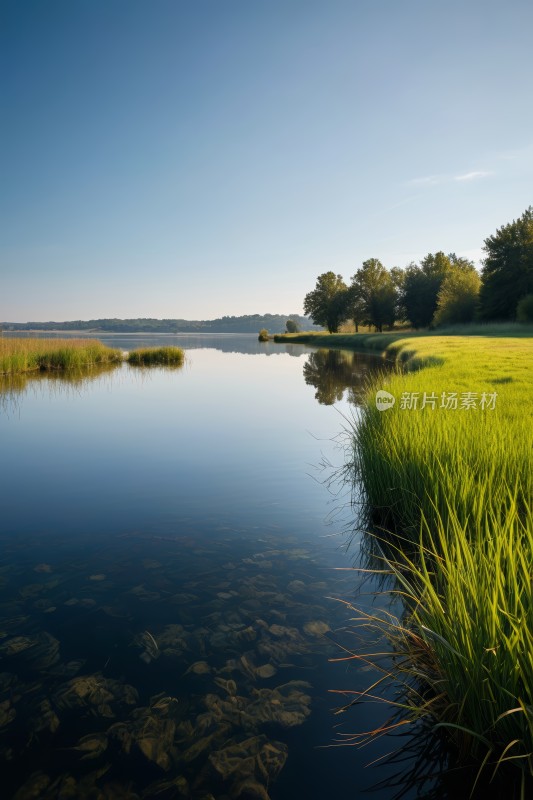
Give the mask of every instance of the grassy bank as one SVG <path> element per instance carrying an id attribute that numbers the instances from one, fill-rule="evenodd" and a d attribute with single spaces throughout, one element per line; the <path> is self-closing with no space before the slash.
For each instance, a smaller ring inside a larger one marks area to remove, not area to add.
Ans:
<path id="1" fill-rule="evenodd" d="M 36 371 L 78 369 L 90 366 L 122 362 L 122 354 L 120 350 L 107 347 L 97 340 L 75 339 L 5 338 L 0 336 L 0 374 L 7 375 Z"/>
<path id="2" fill-rule="evenodd" d="M 153 366 L 157 365 L 176 366 L 181 366 L 184 362 L 184 351 L 179 347 L 167 346 L 169 347 L 149 348 L 143 348 L 132 351 L 128 354 L 126 359 L 129 364 L 139 366 Z"/>
<path id="3" fill-rule="evenodd" d="M 489 323 L 481 324 L 460 325 L 445 327 L 429 331 L 394 331 L 379 333 L 338 333 L 330 334 L 326 332 L 304 332 L 293 334 L 276 334 L 272 337 L 276 343 L 299 343 L 331 348 L 341 347 L 346 349 L 365 350 L 370 350 L 391 355 L 395 354 L 394 345 L 401 342 L 401 349 L 405 352 L 405 340 L 422 339 L 429 337 L 450 336 L 467 336 L 528 338 L 533 336 L 533 326 L 515 323 Z"/>
<path id="4" fill-rule="evenodd" d="M 384 353 L 416 369 L 386 377 L 372 389 L 353 432 L 353 472 L 364 485 L 374 523 L 397 536 L 381 535 L 380 566 L 395 577 L 395 590 L 403 593 L 408 611 L 406 619 L 367 617 L 367 623 L 386 633 L 395 644 L 398 658 L 393 677 L 411 685 L 407 709 L 413 719 L 424 714 L 446 728 L 461 754 L 493 768 L 506 761 L 516 764 L 530 780 L 533 773 L 533 526 L 531 514 L 533 463 L 531 400 L 533 396 L 533 340 L 523 328 L 518 335 L 491 336 L 488 328 L 482 336 L 443 335 L 395 337 L 384 346 Z M 395 405 L 384 412 L 376 409 L 375 392 L 380 387 L 394 396 Z"/>

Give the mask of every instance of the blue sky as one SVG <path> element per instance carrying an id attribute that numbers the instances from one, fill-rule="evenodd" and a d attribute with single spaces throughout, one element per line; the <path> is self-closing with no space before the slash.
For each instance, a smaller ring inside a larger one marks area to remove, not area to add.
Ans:
<path id="1" fill-rule="evenodd" d="M 533 204 L 532 3 L 528 0 L 379 0 L 38 0 L 0 1 L 1 157 L 0 320 L 9 321 L 84 319 L 105 316 L 211 318 L 226 314 L 299 312 L 319 273 L 331 269 L 349 278 L 366 258 L 378 257 L 389 267 L 404 265 L 438 249 L 480 259 L 484 239 Z"/>

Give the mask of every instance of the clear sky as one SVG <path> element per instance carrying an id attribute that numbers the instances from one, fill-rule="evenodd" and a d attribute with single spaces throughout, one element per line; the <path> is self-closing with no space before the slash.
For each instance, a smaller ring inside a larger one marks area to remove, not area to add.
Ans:
<path id="1" fill-rule="evenodd" d="M 480 259 L 484 239 L 533 204 L 533 2 L 527 0 L 145 0 L 0 0 L 1 140 L 0 321 L 88 319 L 102 316 L 211 318 L 227 314 L 299 312 L 319 273 L 333 268 L 348 280 L 365 259 L 376 256 L 388 267 L 404 265 L 438 249 Z"/>

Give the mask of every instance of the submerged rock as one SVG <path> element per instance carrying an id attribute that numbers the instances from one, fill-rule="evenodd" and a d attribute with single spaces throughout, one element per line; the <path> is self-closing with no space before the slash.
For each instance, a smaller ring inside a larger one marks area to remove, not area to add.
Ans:
<path id="1" fill-rule="evenodd" d="M 43 631 L 35 635 L 25 636 L 15 636 L 9 639 L 0 645 L 0 656 L 3 656 L 14 659 L 15 663 L 19 661 L 23 663 L 25 667 L 33 670 L 40 671 L 45 670 L 54 665 L 59 659 L 59 649 L 60 645 L 59 641 L 49 634 Z"/>
<path id="2" fill-rule="evenodd" d="M 174 778 L 157 781 L 146 788 L 142 795 L 143 800 L 161 796 L 171 798 L 187 798 L 191 797 L 188 783 L 185 777 L 180 775 Z"/>
<path id="3" fill-rule="evenodd" d="M 251 737 L 242 741 L 230 743 L 226 746 L 213 752 L 209 755 L 209 762 L 216 776 L 228 786 L 231 797 L 236 798 L 242 797 L 248 800 L 270 800 L 266 787 L 273 780 L 278 776 L 286 761 L 288 749 L 286 745 L 280 742 L 270 741 L 263 735 Z"/>
<path id="4" fill-rule="evenodd" d="M 71 749 L 80 753 L 82 760 L 94 759 L 98 757 L 107 749 L 108 743 L 108 736 L 104 733 L 94 733 L 82 737 L 79 741 L 77 746 Z"/>
<path id="5" fill-rule="evenodd" d="M 269 678 L 276 674 L 277 670 L 272 664 L 268 663 L 263 665 L 256 668 L 254 673 L 259 677 L 265 679 Z"/>
<path id="6" fill-rule="evenodd" d="M 308 622 L 304 624 L 304 631 L 311 635 L 317 636 L 321 636 L 331 630 L 328 624 L 322 621 L 318 620 L 314 620 Z"/>
<path id="7" fill-rule="evenodd" d="M 189 667 L 185 674 L 192 673 L 198 675 L 208 674 L 212 671 L 207 662 L 203 661 L 197 661 Z"/>
<path id="8" fill-rule="evenodd" d="M 160 651 L 166 656 L 181 658 L 184 652 L 190 649 L 186 640 L 187 634 L 184 627 L 178 624 L 172 624 L 165 627 L 162 632 L 155 637 Z"/>
<path id="9" fill-rule="evenodd" d="M 55 704 L 59 710 L 80 710 L 86 708 L 100 716 L 111 718 L 115 717 L 116 709 L 131 705 L 135 705 L 138 701 L 138 694 L 135 688 L 116 680 L 106 678 L 100 673 L 77 677 L 60 686 L 53 696 Z"/>
<path id="10" fill-rule="evenodd" d="M 231 696 L 235 696 L 237 692 L 237 688 L 236 684 L 234 680 L 226 680 L 220 677 L 216 677 L 214 680 L 215 683 L 222 688 Z"/>
<path id="11" fill-rule="evenodd" d="M 149 707 L 143 707 L 135 710 L 132 715 L 132 719 L 112 725 L 107 732 L 110 738 L 118 744 L 126 755 L 139 751 L 146 759 L 165 771 L 169 771 L 177 762 L 177 749 L 175 745 L 175 736 L 177 728 L 175 718 L 178 712 L 178 699 L 161 694 L 152 698 Z"/>
<path id="12" fill-rule="evenodd" d="M 7 699 L 0 703 L 0 730 L 8 725 L 15 719 L 17 711 L 11 705 L 11 701 Z"/>
<path id="13" fill-rule="evenodd" d="M 39 733 L 43 731 L 48 731 L 51 733 L 55 733 L 60 725 L 60 720 L 52 706 L 50 701 L 47 697 L 39 705 L 35 711 L 32 720 L 32 728 L 34 732 Z"/>
<path id="14" fill-rule="evenodd" d="M 39 771 L 32 774 L 13 796 L 13 800 L 39 800 L 43 797 L 43 792 L 47 789 L 51 782 L 49 776 L 44 773 Z"/>

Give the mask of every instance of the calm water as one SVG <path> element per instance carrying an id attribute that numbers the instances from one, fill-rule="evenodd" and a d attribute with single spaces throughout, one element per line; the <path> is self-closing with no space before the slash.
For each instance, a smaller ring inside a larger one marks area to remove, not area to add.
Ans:
<path id="1" fill-rule="evenodd" d="M 347 655 L 343 647 L 373 648 L 374 643 L 354 636 L 349 609 L 337 599 L 352 600 L 363 585 L 347 549 L 341 498 L 335 499 L 325 486 L 324 460 L 340 466 L 343 453 L 333 441 L 360 394 L 364 376 L 384 365 L 381 360 L 345 352 L 258 343 L 254 336 L 188 336 L 178 337 L 115 336 L 98 338 L 123 349 L 171 340 L 187 347 L 187 363 L 181 370 L 120 368 L 78 376 L 69 381 L 57 376 L 22 378 L 4 387 L 0 419 L 2 490 L 0 590 L 0 749 L 3 796 L 22 798 L 90 797 L 265 798 L 392 798 L 392 787 L 374 788 L 398 770 L 392 765 L 365 766 L 399 746 L 385 737 L 363 749 L 331 746 L 343 735 L 374 729 L 387 718 L 387 710 L 377 703 L 360 703 L 339 716 L 332 712 L 351 698 L 330 690 L 363 690 L 377 677 L 361 660 L 330 661 Z M 374 603 L 368 582 L 359 604 Z"/>

